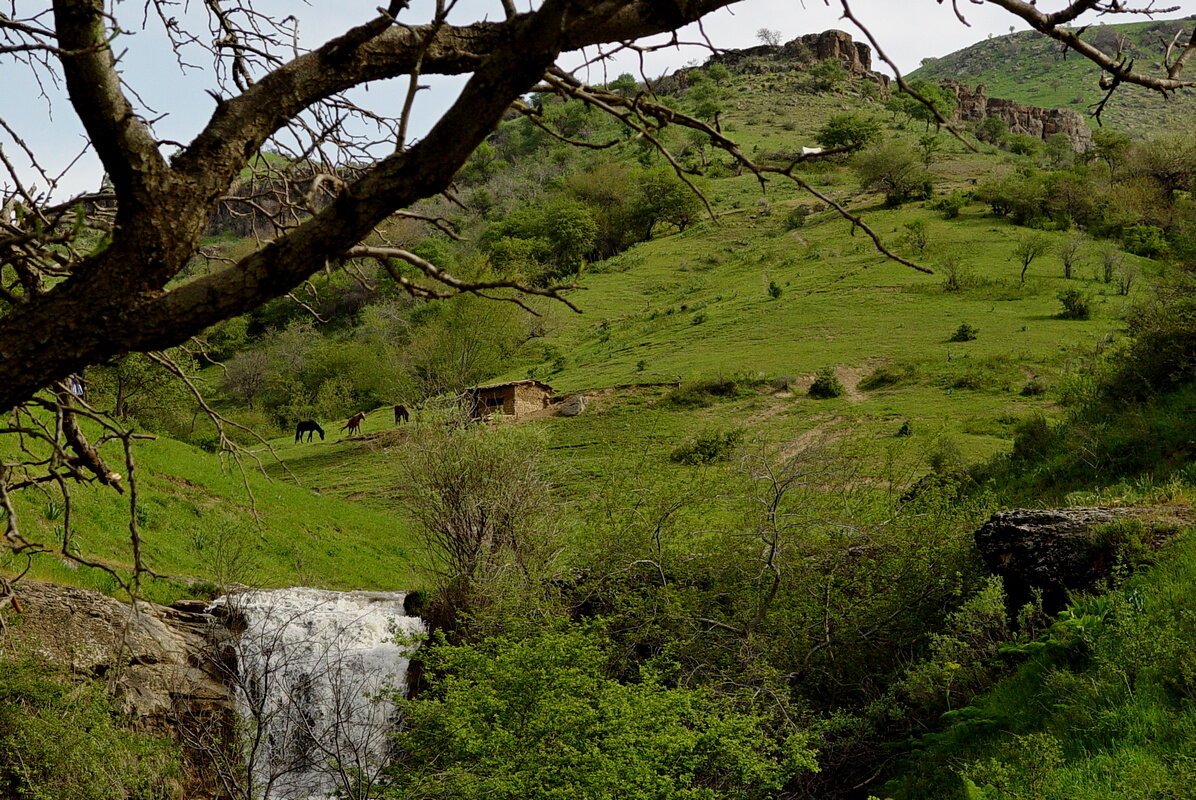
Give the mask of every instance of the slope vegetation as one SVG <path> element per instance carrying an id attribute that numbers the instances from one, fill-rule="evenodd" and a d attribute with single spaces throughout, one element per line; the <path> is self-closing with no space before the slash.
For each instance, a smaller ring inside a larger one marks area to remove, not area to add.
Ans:
<path id="1" fill-rule="evenodd" d="M 1088 60 L 1064 54 L 1055 43 L 1031 30 L 989 39 L 941 58 L 925 60 L 921 68 L 911 74 L 910 78 L 933 81 L 951 80 L 969 84 L 985 84 L 991 97 L 1007 98 L 1049 108 L 1071 108 L 1082 113 L 1093 108 L 1106 94 L 1099 86 L 1100 70 Z M 1120 87 L 1102 114 L 1104 124 L 1137 136 L 1188 130 L 1196 113 L 1196 90 L 1186 89 L 1169 98 L 1136 86 Z M 1180 29 L 1190 32 L 1194 23 L 1190 19 L 1109 25 L 1090 28 L 1083 38 L 1111 55 L 1122 54 L 1134 60 L 1139 69 L 1150 63 L 1157 72 L 1165 46 Z"/>

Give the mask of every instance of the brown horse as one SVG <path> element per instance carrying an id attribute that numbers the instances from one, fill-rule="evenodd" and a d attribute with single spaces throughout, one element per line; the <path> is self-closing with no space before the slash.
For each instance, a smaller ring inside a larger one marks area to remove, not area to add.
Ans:
<path id="1" fill-rule="evenodd" d="M 356 434 L 366 417 L 366 412 L 363 411 L 356 414 L 349 418 L 341 430 L 347 430 L 350 435 Z"/>
<path id="2" fill-rule="evenodd" d="M 409 410 L 403 405 L 394 405 L 394 423 L 397 427 L 400 423 L 409 421 Z"/>

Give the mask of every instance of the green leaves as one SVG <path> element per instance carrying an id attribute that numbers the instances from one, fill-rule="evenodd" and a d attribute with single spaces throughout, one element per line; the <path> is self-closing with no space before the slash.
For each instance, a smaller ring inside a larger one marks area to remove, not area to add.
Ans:
<path id="1" fill-rule="evenodd" d="M 732 708 L 709 691 L 671 687 L 658 669 L 643 668 L 638 683 L 620 683 L 606 675 L 601 633 L 575 627 L 522 639 L 499 637 L 456 647 L 441 641 L 424 651 L 425 662 L 435 677 L 425 698 L 402 704 L 408 727 L 395 740 L 401 754 L 393 776 L 396 798 L 409 786 L 419 786 L 424 796 L 491 800 L 589 799 L 752 800 L 780 789 L 791 774 L 816 768 L 804 734 L 778 740 L 768 733 L 762 717 Z"/>

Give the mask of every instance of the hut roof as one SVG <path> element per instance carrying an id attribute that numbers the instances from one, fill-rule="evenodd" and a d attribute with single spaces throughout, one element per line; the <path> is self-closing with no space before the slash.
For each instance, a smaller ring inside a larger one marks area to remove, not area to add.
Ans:
<path id="1" fill-rule="evenodd" d="M 485 385 L 474 387 L 468 390 L 471 392 L 500 389 L 519 386 L 535 386 L 549 392 L 555 393 L 554 388 L 543 382 L 532 379 L 527 379 L 523 380 L 513 381 Z"/>

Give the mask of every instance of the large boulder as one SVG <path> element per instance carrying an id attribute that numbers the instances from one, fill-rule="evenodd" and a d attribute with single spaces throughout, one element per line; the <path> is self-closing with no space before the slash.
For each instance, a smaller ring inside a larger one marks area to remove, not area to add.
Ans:
<path id="1" fill-rule="evenodd" d="M 1157 548 L 1187 520 L 1187 509 L 1153 509 L 1098 507 L 1073 507 L 1052 509 L 1013 509 L 995 513 L 975 534 L 976 545 L 988 568 L 1003 579 L 1011 610 L 1017 609 L 1041 592 L 1045 610 L 1052 614 L 1064 608 L 1071 593 L 1092 590 L 1110 578 L 1119 560 L 1119 554 L 1128 543 L 1123 535 L 1111 534 L 1106 526 L 1119 520 L 1136 519 L 1145 523 L 1143 540 L 1134 544 Z"/>
<path id="2" fill-rule="evenodd" d="M 586 409 L 588 402 L 588 398 L 584 395 L 573 395 L 568 397 L 560 404 L 558 412 L 560 416 L 573 417 L 582 414 Z"/>

